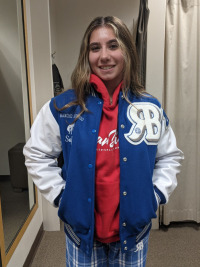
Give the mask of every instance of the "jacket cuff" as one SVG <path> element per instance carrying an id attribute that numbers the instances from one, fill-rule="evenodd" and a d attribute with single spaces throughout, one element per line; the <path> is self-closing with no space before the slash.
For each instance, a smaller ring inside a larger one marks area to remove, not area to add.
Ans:
<path id="1" fill-rule="evenodd" d="M 59 206 L 62 196 L 64 189 L 62 189 L 60 193 L 54 200 L 54 204 L 57 208 Z"/>
<path id="2" fill-rule="evenodd" d="M 163 193 L 155 186 L 154 185 L 154 189 L 158 200 L 159 204 L 165 204 L 166 203 L 166 199 Z"/>

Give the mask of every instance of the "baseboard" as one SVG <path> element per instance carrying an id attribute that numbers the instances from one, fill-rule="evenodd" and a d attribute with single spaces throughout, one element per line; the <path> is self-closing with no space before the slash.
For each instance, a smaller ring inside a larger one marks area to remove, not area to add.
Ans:
<path id="1" fill-rule="evenodd" d="M 44 232 L 43 227 L 43 223 L 42 223 L 37 235 L 29 253 L 23 266 L 24 267 L 30 267 L 30 265 L 32 262 L 36 253 L 38 247 L 42 239 Z"/>

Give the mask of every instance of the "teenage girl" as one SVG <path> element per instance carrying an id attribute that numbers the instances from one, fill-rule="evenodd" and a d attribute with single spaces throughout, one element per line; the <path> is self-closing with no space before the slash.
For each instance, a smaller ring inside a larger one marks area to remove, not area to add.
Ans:
<path id="1" fill-rule="evenodd" d="M 168 119 L 158 100 L 145 92 L 138 79 L 138 63 L 136 49 L 130 33 L 125 24 L 117 17 L 96 17 L 88 27 L 83 38 L 77 64 L 72 74 L 72 89 L 66 91 L 45 104 L 36 118 L 31 130 L 31 137 L 24 148 L 27 168 L 40 192 L 55 206 L 59 206 L 58 215 L 64 221 L 66 237 L 66 266 L 145 266 L 147 253 L 149 232 L 151 228 L 151 219 L 156 217 L 158 206 L 166 203 L 177 184 L 176 176 L 180 168 L 180 162 L 183 157 L 182 152 L 176 147 L 176 140 Z M 58 167 L 57 159 L 62 151 L 64 162 L 62 168 Z"/>

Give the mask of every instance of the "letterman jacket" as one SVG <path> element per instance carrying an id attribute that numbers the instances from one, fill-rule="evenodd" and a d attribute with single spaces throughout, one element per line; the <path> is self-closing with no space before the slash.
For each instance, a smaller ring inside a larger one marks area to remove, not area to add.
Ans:
<path id="1" fill-rule="evenodd" d="M 55 205 L 60 197 L 58 214 L 65 224 L 65 232 L 70 239 L 87 254 L 91 255 L 94 237 L 95 163 L 98 134 L 102 111 L 103 101 L 95 94 L 87 97 L 86 104 L 89 112 L 85 112 L 73 123 L 80 110 L 80 106 L 73 106 L 62 111 L 57 111 L 54 106 L 54 101 L 59 109 L 76 98 L 73 90 L 68 90 L 45 104 L 37 116 L 31 129 L 31 137 L 24 148 L 27 169 L 32 176 L 34 182 L 45 198 Z M 165 204 L 177 184 L 176 176 L 180 168 L 180 162 L 184 154 L 176 147 L 176 140 L 168 119 L 159 102 L 155 98 L 147 96 L 138 98 L 129 93 L 130 104 L 124 99 L 121 91 L 119 95 L 118 128 L 120 163 L 120 239 L 122 251 L 126 252 L 131 249 L 147 235 L 151 227 L 151 219 L 156 217 L 156 212 L 159 204 Z M 57 166 L 57 158 L 63 150 L 64 164 L 62 170 Z"/>

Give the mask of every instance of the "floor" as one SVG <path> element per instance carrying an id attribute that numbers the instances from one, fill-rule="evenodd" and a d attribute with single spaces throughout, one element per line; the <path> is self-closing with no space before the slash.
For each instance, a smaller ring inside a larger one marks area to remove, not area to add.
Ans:
<path id="1" fill-rule="evenodd" d="M 150 236 L 149 244 L 149 248 L 146 267 L 200 267 L 200 225 L 195 223 L 177 223 L 170 225 L 170 227 L 163 227 L 159 230 L 152 230 Z M 33 261 L 30 267 L 65 267 L 65 238 L 63 231 L 58 232 L 45 232 L 39 247 L 37 251 Z"/>

